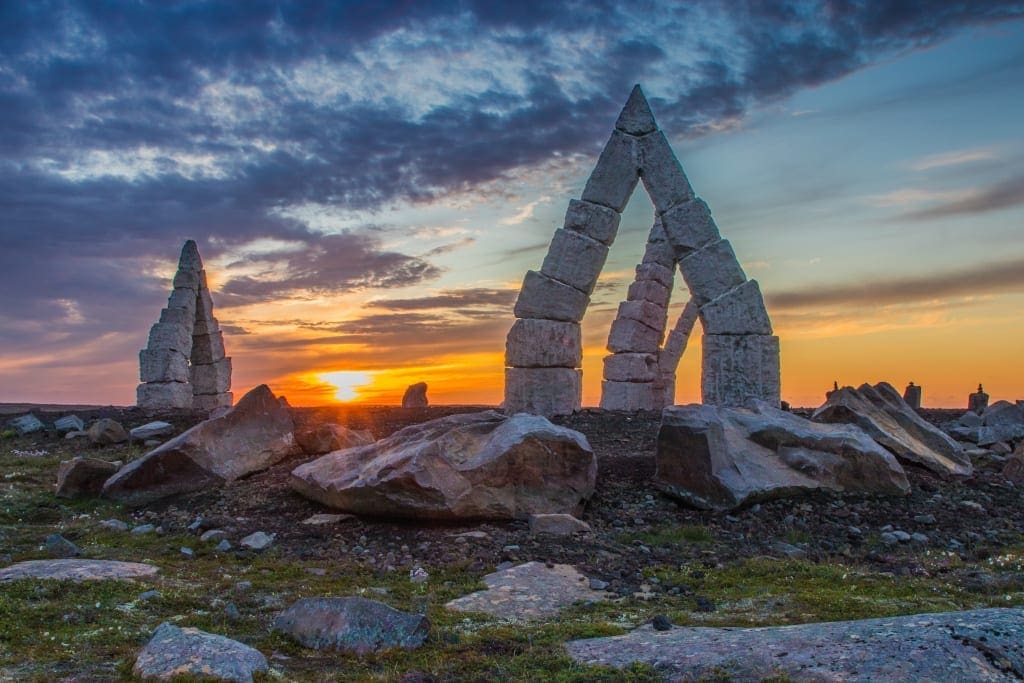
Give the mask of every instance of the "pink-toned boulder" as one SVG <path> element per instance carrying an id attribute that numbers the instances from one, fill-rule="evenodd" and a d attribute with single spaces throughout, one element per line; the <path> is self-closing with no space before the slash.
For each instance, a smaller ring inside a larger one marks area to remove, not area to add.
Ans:
<path id="1" fill-rule="evenodd" d="M 79 456 L 67 461 L 62 461 L 58 470 L 56 492 L 56 497 L 71 498 L 79 496 L 99 495 L 106 480 L 118 471 L 118 465 L 104 460 Z"/>
<path id="2" fill-rule="evenodd" d="M 337 424 L 323 423 L 304 427 L 295 431 L 296 442 L 305 453 L 311 455 L 322 455 L 337 450 L 359 446 L 367 445 L 374 442 L 372 434 L 363 430 L 353 430 Z"/>

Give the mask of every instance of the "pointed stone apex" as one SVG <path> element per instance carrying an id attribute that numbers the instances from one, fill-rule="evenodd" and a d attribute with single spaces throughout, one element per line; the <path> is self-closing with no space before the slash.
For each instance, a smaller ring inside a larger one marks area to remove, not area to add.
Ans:
<path id="1" fill-rule="evenodd" d="M 187 270 L 198 271 L 203 269 L 203 263 L 199 253 L 197 245 L 194 240 L 187 240 L 182 249 L 179 261 L 179 270 Z"/>
<path id="2" fill-rule="evenodd" d="M 657 124 L 646 98 L 639 84 L 636 84 L 633 89 L 627 102 L 621 112 L 616 122 L 616 128 L 625 133 L 633 135 L 644 135 L 657 130 Z"/>

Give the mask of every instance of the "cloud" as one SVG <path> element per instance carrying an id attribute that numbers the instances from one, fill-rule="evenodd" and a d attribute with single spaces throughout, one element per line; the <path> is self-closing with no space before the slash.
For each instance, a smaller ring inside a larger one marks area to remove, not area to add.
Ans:
<path id="1" fill-rule="evenodd" d="M 970 192 L 951 200 L 923 209 L 906 212 L 895 216 L 893 220 L 901 220 L 924 221 L 957 216 L 981 214 L 1005 209 L 1024 204 L 1024 174 L 1007 180 L 984 190 Z"/>
<path id="2" fill-rule="evenodd" d="M 960 270 L 902 278 L 881 279 L 871 278 L 861 282 L 835 286 L 817 287 L 808 286 L 799 290 L 770 293 L 765 296 L 769 310 L 789 311 L 815 306 L 873 306 L 993 294 L 1024 292 L 1024 258 L 980 264 Z"/>
<path id="3" fill-rule="evenodd" d="M 472 307 L 480 307 L 497 308 L 507 312 L 518 295 L 518 289 L 503 289 L 471 288 L 469 289 L 445 290 L 434 296 L 411 299 L 378 299 L 370 301 L 367 305 L 375 308 L 400 311 L 417 310 L 435 310 L 462 309 Z"/>
<path id="4" fill-rule="evenodd" d="M 998 157 L 996 150 L 989 148 L 970 149 L 960 150 L 926 156 L 909 163 L 910 168 L 916 171 L 923 171 L 960 165 L 981 161 L 993 160 Z"/>

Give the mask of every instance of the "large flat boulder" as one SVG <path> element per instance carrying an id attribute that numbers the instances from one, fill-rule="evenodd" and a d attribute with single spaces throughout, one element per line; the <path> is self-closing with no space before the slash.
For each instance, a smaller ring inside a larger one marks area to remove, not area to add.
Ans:
<path id="1" fill-rule="evenodd" d="M 855 424 L 902 461 L 924 467 L 940 475 L 966 476 L 972 474 L 972 465 L 962 446 L 952 438 L 920 417 L 903 399 L 897 390 L 886 382 L 872 386 L 866 383 L 857 388 L 847 387 L 831 392 L 826 402 L 813 413 L 812 419 L 817 422 Z"/>
<path id="2" fill-rule="evenodd" d="M 301 599 L 292 605 L 276 618 L 273 629 L 287 634 L 306 647 L 319 650 L 331 649 L 363 655 L 394 648 L 413 649 L 420 647 L 428 635 L 430 624 L 425 615 L 406 613 L 379 602 L 359 597 L 322 597 Z"/>
<path id="3" fill-rule="evenodd" d="M 790 496 L 821 489 L 836 491 L 857 491 L 897 495 L 909 493 L 909 485 L 904 471 L 894 457 L 856 426 L 818 424 L 773 407 L 765 402 L 752 398 L 744 409 L 700 404 L 668 407 L 664 410 L 657 443 L 655 485 L 668 494 L 696 508 L 728 510 L 765 500 Z"/>
<path id="4" fill-rule="evenodd" d="M 150 577 L 158 573 L 159 568 L 150 564 L 104 560 L 72 559 L 54 559 L 50 560 L 35 560 L 25 561 L 0 569 L 0 581 L 28 579 L 68 580 L 76 582 L 98 580 L 118 580 Z"/>
<path id="5" fill-rule="evenodd" d="M 155 631 L 151 639 L 137 656 L 132 673 L 142 679 L 168 681 L 179 679 L 184 676 L 193 676 L 205 680 L 228 681 L 235 683 L 252 683 L 254 672 L 266 672 L 268 668 L 267 660 L 258 650 L 226 637 L 205 632 L 195 628 L 180 628 L 165 621 Z"/>
<path id="6" fill-rule="evenodd" d="M 594 490 L 597 460 L 583 434 L 554 425 L 542 417 L 524 414 L 506 416 L 494 411 L 449 416 L 406 428 L 375 444 L 337 451 L 300 466 L 292 472 L 291 485 L 298 493 L 333 508 L 362 515 L 442 520 L 463 519 L 521 519 L 536 513 L 575 513 Z"/>
<path id="7" fill-rule="evenodd" d="M 635 663 L 653 665 L 668 681 L 719 680 L 754 681 L 766 680 L 819 681 L 1019 681 L 1024 674 L 1024 610 L 999 608 L 851 621 L 754 628 L 677 627 L 661 632 L 645 626 L 626 635 L 570 641 L 565 646 L 571 658 L 581 664 L 626 668 Z"/>
<path id="8" fill-rule="evenodd" d="M 104 484 L 102 495 L 132 505 L 142 505 L 168 496 L 215 487 L 266 468 L 301 452 L 293 436 L 293 423 L 288 409 L 281 405 L 266 384 L 249 391 L 235 406 L 221 415 L 202 422 L 124 467 Z"/>

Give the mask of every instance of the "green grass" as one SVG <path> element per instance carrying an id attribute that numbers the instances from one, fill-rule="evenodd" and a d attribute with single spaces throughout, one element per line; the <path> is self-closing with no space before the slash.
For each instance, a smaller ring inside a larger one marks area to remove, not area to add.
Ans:
<path id="1" fill-rule="evenodd" d="M 621 534 L 617 539 L 620 543 L 629 544 L 636 540 L 647 546 L 660 547 L 666 547 L 686 544 L 705 545 L 714 542 L 714 537 L 706 526 L 699 525 L 686 525 L 678 527 L 668 526 L 658 527 L 652 530 L 638 533 L 629 533 Z"/>

